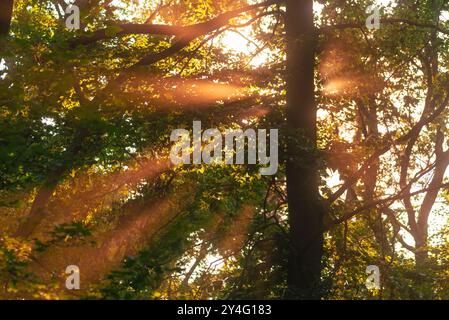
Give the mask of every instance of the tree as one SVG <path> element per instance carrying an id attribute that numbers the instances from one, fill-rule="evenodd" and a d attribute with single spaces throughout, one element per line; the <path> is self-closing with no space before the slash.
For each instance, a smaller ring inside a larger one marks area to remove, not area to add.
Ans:
<path id="1" fill-rule="evenodd" d="M 286 14 L 287 50 L 287 130 L 291 134 L 288 147 L 286 172 L 287 180 L 287 195 L 288 199 L 290 232 L 292 249 L 290 255 L 288 276 L 289 288 L 294 296 L 309 298 L 320 298 L 321 261 L 322 257 L 323 209 L 319 201 L 317 160 L 313 153 L 317 146 L 317 132 L 314 81 L 315 51 L 316 43 L 313 10 L 313 1 L 287 1 Z M 302 151 L 298 142 L 298 134 L 303 141 Z M 310 151 L 309 155 L 304 150 Z"/>
<path id="2" fill-rule="evenodd" d="M 229 1 L 123 1 L 123 7 L 112 1 L 76 1 L 82 13 L 82 29 L 74 32 L 65 31 L 65 1 L 17 0 L 14 5 L 14 33 L 1 39 L 2 60 L 0 72 L 0 280 L 6 298 L 46 298 L 77 297 L 134 299 L 263 298 L 360 298 L 442 298 L 447 296 L 447 227 L 441 218 L 438 228 L 430 226 L 447 203 L 447 129 L 448 79 L 446 70 L 448 22 L 443 16 L 449 8 L 444 1 L 395 1 L 382 16 L 380 29 L 370 31 L 365 27 L 366 9 L 371 1 L 318 1 L 315 14 L 312 0 L 251 2 Z M 276 177 L 261 177 L 255 165 L 236 166 L 204 165 L 173 167 L 168 160 L 171 130 L 190 127 L 194 120 L 201 120 L 204 128 L 279 128 L 282 133 L 282 163 Z M 60 274 L 76 260 L 85 286 L 80 293 L 66 292 Z M 369 291 L 364 284 L 366 266 L 380 266 L 382 287 Z M 230 50 L 237 40 L 228 36 L 236 33 L 251 49 Z"/>

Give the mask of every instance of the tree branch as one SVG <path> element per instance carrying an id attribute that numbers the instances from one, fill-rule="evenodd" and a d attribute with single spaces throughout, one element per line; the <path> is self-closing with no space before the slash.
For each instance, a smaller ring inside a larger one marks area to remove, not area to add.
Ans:
<path id="1" fill-rule="evenodd" d="M 192 40 L 215 30 L 223 26 L 231 20 L 241 14 L 249 11 L 281 2 L 281 0 L 269 0 L 264 2 L 247 6 L 224 13 L 208 21 L 188 26 L 175 26 L 159 24 L 117 24 L 107 28 L 95 31 L 93 34 L 73 39 L 68 45 L 73 48 L 79 45 L 85 45 L 97 42 L 97 41 L 104 40 L 126 35 L 135 34 L 164 35 L 181 37 L 185 39 L 190 39 Z M 116 28 L 118 32 L 108 32 Z"/>
<path id="2" fill-rule="evenodd" d="M 402 191 L 396 195 L 388 197 L 383 199 L 379 199 L 366 204 L 350 212 L 345 214 L 341 217 L 335 220 L 330 223 L 325 227 L 324 231 L 329 231 L 332 227 L 345 221 L 349 220 L 356 215 L 376 206 L 388 203 L 392 204 L 391 203 L 397 200 L 403 199 L 405 197 L 411 197 L 430 191 L 439 190 L 443 188 L 449 188 L 449 182 L 441 185 L 435 187 L 435 186 L 419 190 L 411 193 Z"/>
<path id="3" fill-rule="evenodd" d="M 357 182 L 360 178 L 370 166 L 374 162 L 382 155 L 389 151 L 392 146 L 404 143 L 413 137 L 416 133 L 421 131 L 423 127 L 430 123 L 438 117 L 446 108 L 449 102 L 449 94 L 447 94 L 444 100 L 441 104 L 430 116 L 426 117 L 422 117 L 412 129 L 407 133 L 398 138 L 393 141 L 389 142 L 388 144 L 374 152 L 353 176 L 346 180 L 344 184 L 334 193 L 327 199 L 329 203 L 333 203 L 335 201 L 352 185 Z"/>
<path id="4" fill-rule="evenodd" d="M 99 41 L 132 34 L 164 35 L 171 36 L 180 36 L 185 33 L 186 29 L 185 27 L 178 26 L 174 26 L 158 24 L 143 24 L 127 23 L 125 24 L 117 24 L 112 26 L 108 28 L 98 30 L 93 33 L 89 35 L 79 37 L 72 40 L 69 44 L 70 47 L 73 48 L 80 45 L 86 45 L 94 43 Z M 110 31 L 112 30 L 116 30 L 116 32 Z"/>

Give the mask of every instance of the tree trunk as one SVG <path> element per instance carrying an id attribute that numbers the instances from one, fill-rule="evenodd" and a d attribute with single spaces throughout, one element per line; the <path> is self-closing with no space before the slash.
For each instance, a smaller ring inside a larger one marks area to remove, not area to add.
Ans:
<path id="1" fill-rule="evenodd" d="M 22 223 L 18 227 L 14 236 L 16 237 L 29 238 L 33 233 L 36 227 L 45 219 L 46 215 L 46 209 L 49 202 L 51 198 L 57 187 L 58 182 L 62 179 L 63 171 L 59 170 L 50 175 L 50 176 L 38 190 L 34 200 L 30 211 L 28 215 Z"/>
<path id="2" fill-rule="evenodd" d="M 313 0 L 288 0 L 286 25 L 287 39 L 287 113 L 288 138 L 286 171 L 291 243 L 288 270 L 288 285 L 290 298 L 310 299 L 319 299 L 322 295 L 320 286 L 321 264 L 323 249 L 323 211 L 319 202 L 317 160 L 313 154 L 304 150 L 316 150 L 317 131 L 316 126 L 316 113 L 314 85 L 315 42 L 313 18 Z"/>
<path id="3" fill-rule="evenodd" d="M 13 6 L 14 1 L 12 0 L 1 0 L 0 3 L 0 36 L 7 35 L 9 33 L 12 16 Z"/>

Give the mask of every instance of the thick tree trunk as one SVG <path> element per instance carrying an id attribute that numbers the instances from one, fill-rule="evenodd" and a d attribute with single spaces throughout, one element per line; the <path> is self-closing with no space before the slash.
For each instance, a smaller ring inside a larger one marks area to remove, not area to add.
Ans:
<path id="1" fill-rule="evenodd" d="M 0 3 L 0 36 L 4 35 L 8 35 L 10 28 L 11 21 L 14 1 L 12 0 L 1 0 Z"/>
<path id="2" fill-rule="evenodd" d="M 316 157 L 304 149 L 315 150 L 317 137 L 316 126 L 316 110 L 314 94 L 314 78 L 315 42 L 313 18 L 313 0 L 287 0 L 287 18 L 286 22 L 287 40 L 287 120 L 289 139 L 287 149 L 287 187 L 291 244 L 291 250 L 288 269 L 288 285 L 291 298 L 317 299 L 321 297 L 320 283 L 321 261 L 323 250 L 322 232 L 323 228 L 323 212 L 319 201 L 317 164 Z M 307 144 L 306 149 L 303 144 Z"/>

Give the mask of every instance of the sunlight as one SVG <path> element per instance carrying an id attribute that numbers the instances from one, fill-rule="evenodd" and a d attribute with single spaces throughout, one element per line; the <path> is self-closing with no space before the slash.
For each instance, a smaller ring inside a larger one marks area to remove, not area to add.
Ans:
<path id="1" fill-rule="evenodd" d="M 178 77 L 150 77 L 147 76 L 138 78 L 132 82 L 128 91 L 142 98 L 148 96 L 148 100 L 151 99 L 155 101 L 160 108 L 167 109 L 174 107 L 178 108 L 180 104 L 184 109 L 188 109 L 202 107 L 207 108 L 216 103 L 223 102 L 232 102 L 244 97 L 247 95 L 246 91 L 242 86 L 224 82 L 219 82 L 215 80 L 201 79 L 186 79 Z M 155 92 L 158 95 L 155 97 Z"/>
<path id="2" fill-rule="evenodd" d="M 449 69 L 449 1 L 384 0 L 354 1 L 296 0 L 287 1 L 255 0 L 53 0 L 42 6 L 42 0 L 0 0 L 0 300 L 82 299 L 95 300 L 179 300 L 185 307 L 178 315 L 200 315 L 205 306 L 186 310 L 190 300 L 372 300 L 449 299 L 449 88 L 447 84 Z M 254 304 L 231 308 L 225 314 L 259 316 L 272 314 Z"/>
<path id="3" fill-rule="evenodd" d="M 242 53 L 248 53 L 250 44 L 248 40 L 244 38 L 241 34 L 234 32 L 228 32 L 224 34 L 224 35 L 221 39 L 221 44 L 228 50 L 237 51 L 235 52 Z"/>
<path id="4" fill-rule="evenodd" d="M 223 49 L 225 53 L 232 53 L 245 56 L 243 57 L 249 60 L 249 64 L 253 67 L 258 67 L 262 65 L 268 61 L 271 53 L 269 49 L 260 50 L 261 44 L 254 41 L 252 36 L 250 27 L 243 28 L 239 28 L 238 31 L 233 31 L 225 32 L 222 36 L 218 38 L 218 43 Z"/>
<path id="5" fill-rule="evenodd" d="M 99 239 L 98 243 L 94 246 L 89 243 L 66 247 L 57 247 L 52 250 L 47 251 L 41 256 L 39 266 L 35 266 L 40 269 L 41 277 L 48 277 L 53 276 L 47 271 L 54 269 L 61 270 L 72 261 L 77 261 L 78 266 L 83 270 L 84 281 L 89 282 L 96 282 L 101 280 L 101 274 L 108 272 L 119 265 L 125 257 L 137 253 L 151 236 L 157 233 L 160 227 L 172 219 L 177 213 L 173 208 L 177 196 L 169 196 L 144 207 L 138 205 L 130 206 L 127 212 L 122 217 L 116 227 L 98 235 Z"/>

